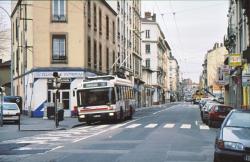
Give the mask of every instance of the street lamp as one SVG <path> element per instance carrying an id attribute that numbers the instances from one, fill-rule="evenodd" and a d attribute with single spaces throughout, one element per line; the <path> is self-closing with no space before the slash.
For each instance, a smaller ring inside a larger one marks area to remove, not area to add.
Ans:
<path id="1" fill-rule="evenodd" d="M 57 109 L 58 105 L 58 99 L 59 95 L 58 95 L 60 87 L 61 87 L 61 79 L 58 73 L 59 72 L 53 72 L 53 78 L 54 76 L 53 83 L 53 87 L 55 90 L 55 106 L 54 104 L 55 108 L 55 124 L 56 128 L 57 128 L 59 124 L 58 117 L 58 113 Z"/>
<path id="2" fill-rule="evenodd" d="M 12 34 L 13 34 L 11 29 L 11 40 L 10 38 L 11 42 L 10 41 L 11 49 L 10 53 L 11 59 L 11 68 L 10 72 L 11 78 L 10 77 L 11 81 L 11 95 L 12 97 L 14 93 L 13 92 L 13 57 L 12 53 L 13 49 L 12 44 Z M 11 20 L 11 16 L 6 9 L 0 6 L 0 10 L 1 8 L 3 12 L 4 11 L 7 15 L 10 21 L 10 26 L 12 22 Z"/>
<path id="3" fill-rule="evenodd" d="M 0 88 L 1 102 L 0 100 L 1 104 L 1 108 L 0 106 L 1 110 L 1 114 L 0 118 L 1 124 L 1 128 L 3 125 L 3 94 L 5 90 L 4 87 L 0 87 Z"/>

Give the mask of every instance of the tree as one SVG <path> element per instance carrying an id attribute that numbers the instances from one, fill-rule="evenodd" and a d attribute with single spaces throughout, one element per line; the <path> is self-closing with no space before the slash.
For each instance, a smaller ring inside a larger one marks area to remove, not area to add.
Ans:
<path id="1" fill-rule="evenodd" d="M 7 56 L 10 55 L 10 47 L 11 43 L 10 32 L 10 28 L 9 30 L 8 25 L 6 21 L 8 21 L 9 18 L 5 15 L 4 14 L 0 14 L 0 59 L 3 58 L 11 58 Z"/>

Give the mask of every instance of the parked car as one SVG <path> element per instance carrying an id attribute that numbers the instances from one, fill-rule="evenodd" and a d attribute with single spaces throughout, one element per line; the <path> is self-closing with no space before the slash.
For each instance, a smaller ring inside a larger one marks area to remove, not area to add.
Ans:
<path id="1" fill-rule="evenodd" d="M 232 110 L 225 119 L 218 133 L 215 141 L 214 162 L 241 162 L 250 161 L 250 111 L 248 110 Z"/>
<path id="2" fill-rule="evenodd" d="M 213 106 L 212 106 L 208 114 L 208 125 L 211 127 L 215 125 L 216 124 L 221 124 L 224 120 L 225 118 L 233 108 L 229 106 L 225 105 L 215 105 Z"/>
<path id="3" fill-rule="evenodd" d="M 3 105 L 3 121 L 15 121 L 13 122 L 17 123 L 19 122 L 20 110 L 17 104 L 15 103 L 10 103 L 4 102 Z"/>
<path id="4" fill-rule="evenodd" d="M 217 105 L 215 104 L 219 104 L 218 103 L 211 101 L 210 102 L 206 102 L 206 104 L 202 107 L 201 112 L 201 118 L 203 122 L 203 123 L 207 123 L 208 119 L 208 114 L 212 106 Z"/>
<path id="5" fill-rule="evenodd" d="M 201 111 L 201 108 L 205 105 L 207 101 L 212 101 L 212 98 L 201 98 L 200 102 L 199 103 L 199 107 Z"/>

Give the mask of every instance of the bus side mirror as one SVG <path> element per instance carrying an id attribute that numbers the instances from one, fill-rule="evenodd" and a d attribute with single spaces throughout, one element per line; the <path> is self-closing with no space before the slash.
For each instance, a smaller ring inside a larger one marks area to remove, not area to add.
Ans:
<path id="1" fill-rule="evenodd" d="M 75 91 L 73 89 L 73 97 L 75 97 Z"/>

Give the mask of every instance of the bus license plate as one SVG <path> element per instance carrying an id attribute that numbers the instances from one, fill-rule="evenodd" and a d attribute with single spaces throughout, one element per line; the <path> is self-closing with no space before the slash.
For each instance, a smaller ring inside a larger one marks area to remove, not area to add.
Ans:
<path id="1" fill-rule="evenodd" d="M 102 116 L 100 115 L 95 115 L 92 117 L 99 118 Z"/>
<path id="2" fill-rule="evenodd" d="M 245 159 L 246 161 L 250 161 L 250 155 L 246 155 Z"/>

